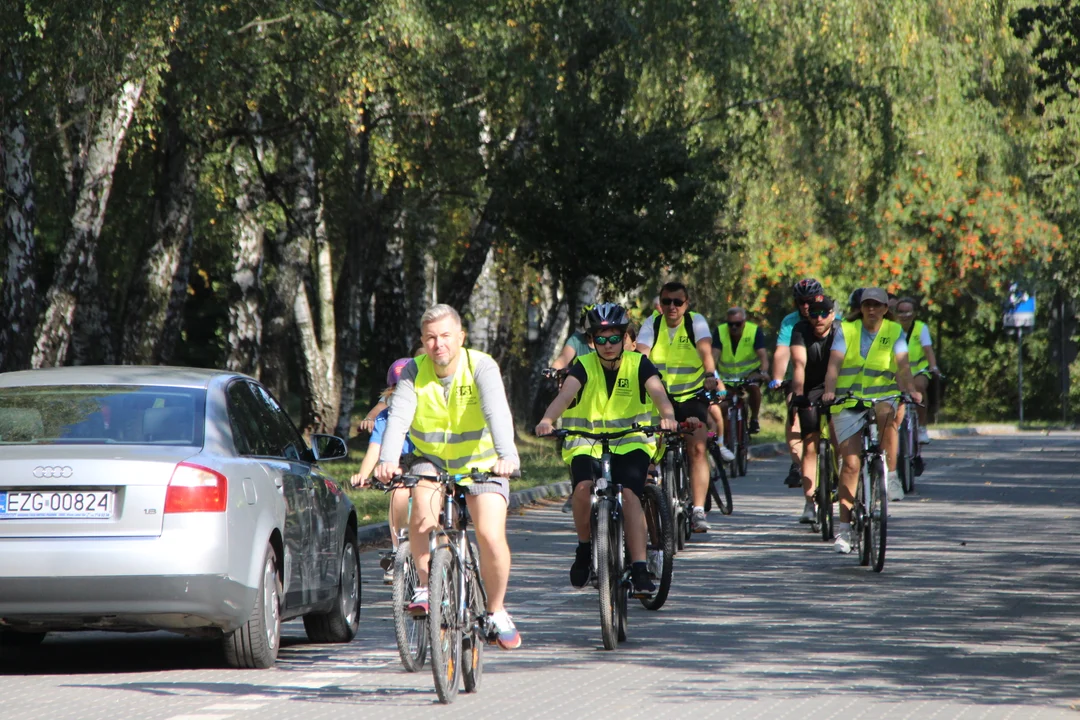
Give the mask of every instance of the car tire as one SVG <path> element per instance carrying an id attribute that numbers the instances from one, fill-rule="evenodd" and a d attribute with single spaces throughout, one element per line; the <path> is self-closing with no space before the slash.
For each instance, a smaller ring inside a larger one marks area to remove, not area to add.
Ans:
<path id="1" fill-rule="evenodd" d="M 358 630 L 361 608 L 361 574 L 355 533 L 350 529 L 346 535 L 340 558 L 338 591 L 333 608 L 329 612 L 307 614 L 303 617 L 304 627 L 309 640 L 314 643 L 348 643 L 354 638 Z"/>
<path id="2" fill-rule="evenodd" d="M 250 617 L 239 629 L 225 634 L 223 641 L 223 648 L 227 666 L 240 669 L 265 669 L 274 666 L 280 645 L 281 633 L 281 606 L 282 588 L 275 549 L 268 544 L 264 558 L 259 588 Z"/>

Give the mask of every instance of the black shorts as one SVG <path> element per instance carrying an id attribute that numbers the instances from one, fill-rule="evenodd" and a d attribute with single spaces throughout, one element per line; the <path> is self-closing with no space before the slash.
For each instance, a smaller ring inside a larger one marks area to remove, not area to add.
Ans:
<path id="1" fill-rule="evenodd" d="M 613 454 L 611 471 L 614 482 L 633 492 L 638 498 L 642 496 L 651 459 L 650 455 L 642 450 L 636 449 L 624 454 Z M 583 481 L 594 481 L 601 473 L 600 460 L 587 455 L 579 455 L 572 458 L 570 468 L 574 486 Z"/>
<path id="2" fill-rule="evenodd" d="M 681 402 L 672 400 L 674 410 L 675 420 L 681 423 L 692 417 L 698 419 L 703 423 L 707 422 L 708 414 L 708 404 L 703 400 L 696 398 L 691 398 Z"/>
<path id="3" fill-rule="evenodd" d="M 800 425 L 800 436 L 804 439 L 811 434 L 819 431 L 820 411 L 817 407 L 809 407 L 807 408 L 797 408 Z M 811 390 L 806 394 L 808 399 L 812 402 L 818 402 L 824 393 L 824 388 L 820 387 Z"/>

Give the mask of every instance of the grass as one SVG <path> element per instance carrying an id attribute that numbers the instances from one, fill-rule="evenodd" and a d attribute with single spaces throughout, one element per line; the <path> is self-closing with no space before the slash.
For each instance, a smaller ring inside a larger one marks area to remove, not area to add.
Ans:
<path id="1" fill-rule="evenodd" d="M 555 443 L 518 432 L 517 446 L 522 465 L 522 477 L 511 480 L 511 492 L 569 479 L 567 467 L 555 449 Z M 377 490 L 352 488 L 350 479 L 359 469 L 366 450 L 352 448 L 348 459 L 326 463 L 322 468 L 343 487 L 356 508 L 360 525 L 386 522 L 390 495 Z"/>

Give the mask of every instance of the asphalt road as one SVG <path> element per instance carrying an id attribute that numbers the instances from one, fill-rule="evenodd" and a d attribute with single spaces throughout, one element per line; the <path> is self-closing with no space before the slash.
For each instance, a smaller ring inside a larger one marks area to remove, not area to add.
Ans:
<path id="1" fill-rule="evenodd" d="M 858 566 L 856 556 L 839 556 L 796 521 L 802 500 L 780 482 L 787 465 L 780 459 L 753 462 L 750 476 L 733 484 L 735 513 L 726 519 L 713 512 L 713 529 L 676 558 L 672 597 L 659 613 L 631 605 L 629 641 L 613 652 L 602 651 L 595 591 L 573 591 L 566 580 L 574 542 L 559 502 L 531 508 L 509 521 L 515 562 L 509 605 L 523 634 L 524 646 L 515 652 L 488 651 L 483 688 L 448 708 L 436 705 L 430 673 L 406 674 L 396 658 L 387 588 L 380 584 L 374 553 L 366 554 L 362 634 L 348 646 L 309 646 L 300 623 L 288 623 L 278 667 L 267 671 L 222 670 L 215 645 L 170 635 L 55 634 L 34 652 L 0 663 L 0 719 L 141 718 L 171 720 L 245 720 L 258 718 L 461 717 L 466 713 L 507 718 L 670 717 L 715 718 L 1075 718 L 1080 704 L 1080 550 L 1075 540 L 1080 514 L 1080 434 L 938 440 L 927 448 L 928 467 L 916 494 L 892 506 L 886 568 L 880 576 Z"/>

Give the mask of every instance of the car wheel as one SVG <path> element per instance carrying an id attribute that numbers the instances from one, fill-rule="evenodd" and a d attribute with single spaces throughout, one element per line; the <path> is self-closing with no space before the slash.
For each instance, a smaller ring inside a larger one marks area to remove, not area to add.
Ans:
<path id="1" fill-rule="evenodd" d="M 223 645 L 226 662 L 230 667 L 246 669 L 266 669 L 274 665 L 280 644 L 280 607 L 282 591 L 281 580 L 278 572 L 276 553 L 273 546 L 267 545 L 259 588 L 251 615 L 242 627 L 225 635 Z"/>
<path id="2" fill-rule="evenodd" d="M 348 643 L 354 638 L 358 630 L 361 608 L 360 567 L 355 533 L 350 530 L 346 535 L 340 558 L 338 594 L 333 608 L 329 612 L 308 614 L 303 617 L 305 629 L 309 639 L 315 643 Z"/>

